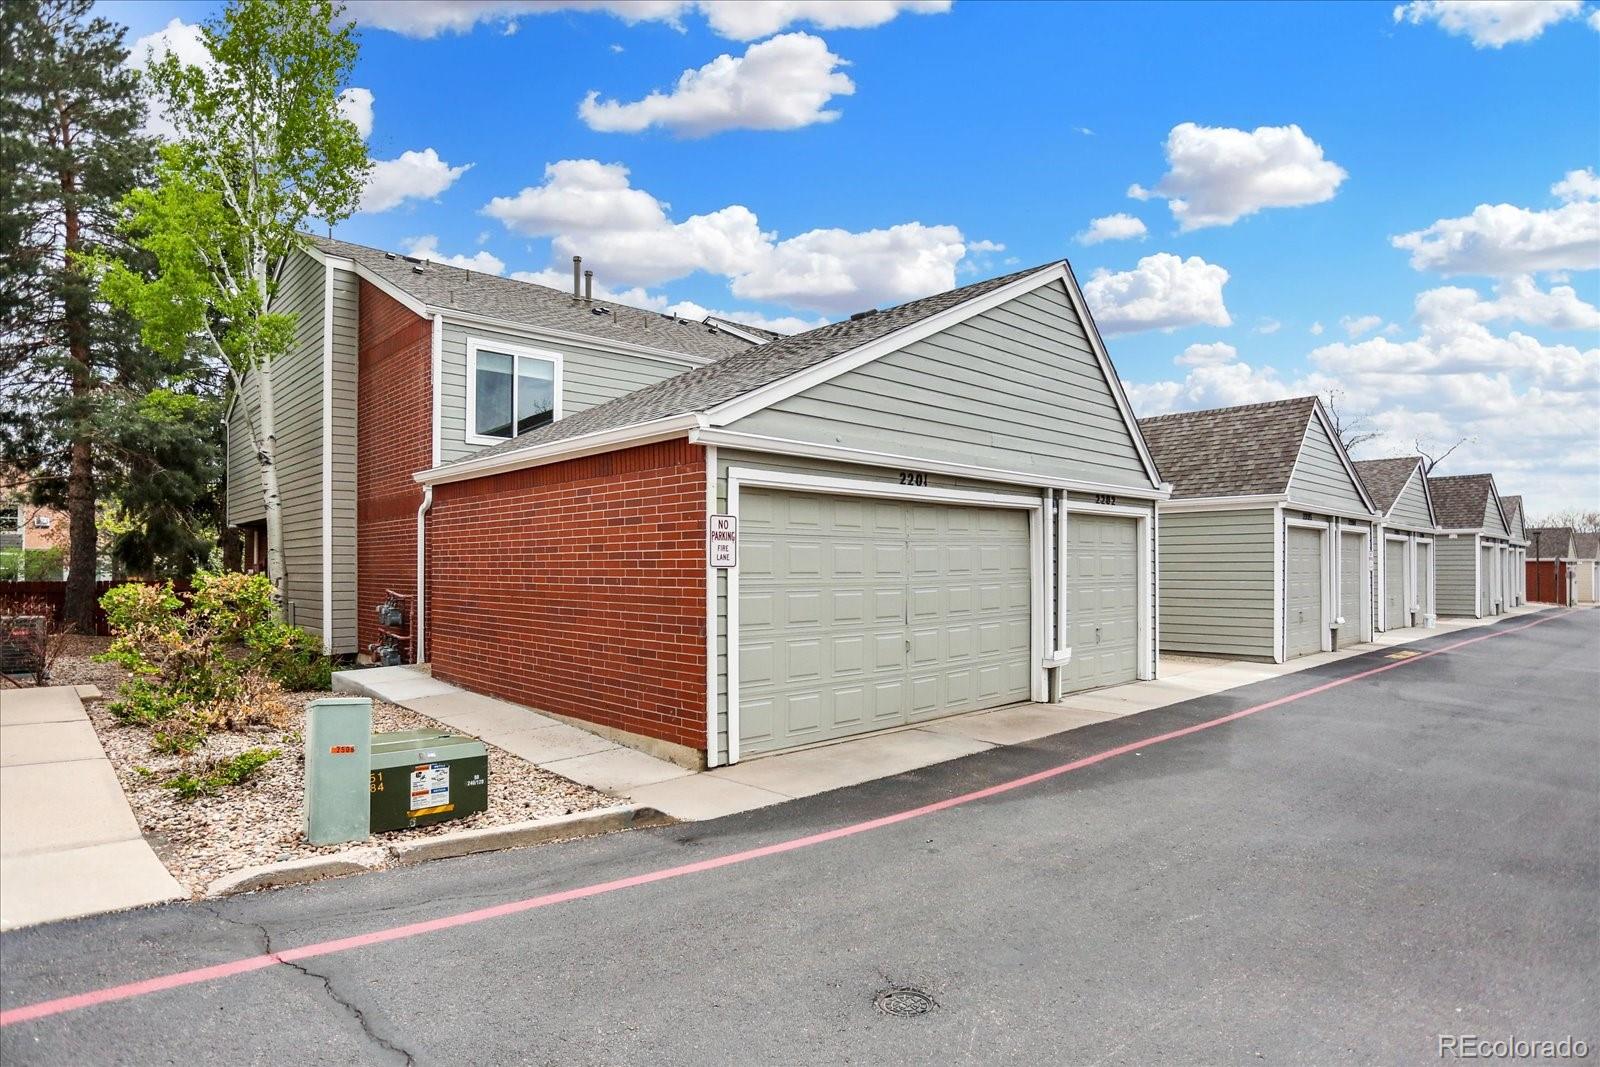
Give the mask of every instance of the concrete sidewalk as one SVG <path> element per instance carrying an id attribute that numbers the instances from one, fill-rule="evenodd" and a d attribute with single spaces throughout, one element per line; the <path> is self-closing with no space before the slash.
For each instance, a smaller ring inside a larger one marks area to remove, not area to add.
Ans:
<path id="1" fill-rule="evenodd" d="M 147 844 L 74 687 L 0 689 L 0 930 L 183 898 L 188 896 Z"/>
<path id="2" fill-rule="evenodd" d="M 775 804 L 909 771 L 1006 745 L 1017 744 L 1327 664 L 1386 647 L 1393 647 L 1537 612 L 1548 606 L 1531 606 L 1485 620 L 1445 619 L 1431 629 L 1411 628 L 1378 635 L 1375 641 L 1278 664 L 1162 655 L 1158 680 L 1137 682 L 1074 695 L 1057 704 L 1021 704 L 955 716 L 695 773 L 524 707 L 463 690 L 410 666 L 336 672 L 333 688 L 370 696 L 412 709 L 567 778 L 687 821 L 703 820 Z"/>

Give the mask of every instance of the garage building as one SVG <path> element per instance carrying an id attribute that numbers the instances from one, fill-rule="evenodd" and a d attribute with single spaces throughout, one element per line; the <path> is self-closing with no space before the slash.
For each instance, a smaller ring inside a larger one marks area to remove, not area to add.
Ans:
<path id="1" fill-rule="evenodd" d="M 1155 502 L 1167 495 L 1070 269 L 1060 261 L 761 344 L 576 413 L 416 477 L 431 493 L 426 525 L 428 647 L 435 675 L 551 713 L 688 765 L 714 765 L 946 716 L 1155 676 Z"/>
<path id="2" fill-rule="evenodd" d="M 1370 562 L 1376 509 L 1315 396 L 1282 401 L 1142 419 L 1145 437 L 1161 471 L 1173 488 L 1171 499 L 1161 504 L 1160 637 L 1162 651 L 1280 661 L 1370 640 L 1373 625 Z"/>
<path id="3" fill-rule="evenodd" d="M 1575 554 L 1576 594 L 1580 603 L 1594 603 L 1600 600 L 1600 532 L 1588 531 L 1575 531 Z"/>
<path id="4" fill-rule="evenodd" d="M 1525 515 L 1522 497 L 1518 495 L 1501 497 L 1507 519 L 1511 549 L 1508 554 L 1507 579 L 1508 602 L 1513 608 L 1527 604 L 1526 583 L 1526 566 L 1529 543 L 1526 537 Z"/>
<path id="5" fill-rule="evenodd" d="M 1504 613 L 1507 604 L 1505 559 L 1512 549 L 1510 528 L 1491 474 L 1474 474 L 1427 478 L 1440 530 L 1437 547 L 1436 597 L 1439 615 L 1484 618 Z"/>
<path id="6" fill-rule="evenodd" d="M 1437 526 L 1424 472 L 1424 460 L 1416 455 L 1355 462 L 1356 469 L 1382 517 L 1374 536 L 1374 615 L 1376 631 L 1384 632 L 1432 624 L 1434 617 L 1435 535 Z"/>
<path id="7" fill-rule="evenodd" d="M 1578 602 L 1579 592 L 1577 533 L 1572 527 L 1536 527 L 1527 531 L 1532 547 L 1532 557 L 1526 566 L 1529 594 L 1532 602 L 1570 606 Z"/>

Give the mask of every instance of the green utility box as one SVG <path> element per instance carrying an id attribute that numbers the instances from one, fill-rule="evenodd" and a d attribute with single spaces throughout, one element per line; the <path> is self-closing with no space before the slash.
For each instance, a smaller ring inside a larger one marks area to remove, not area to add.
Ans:
<path id="1" fill-rule="evenodd" d="M 488 772 L 486 746 L 482 741 L 468 736 L 433 730 L 415 730 L 373 734 L 371 738 L 370 809 L 370 831 L 375 832 L 401 830 L 461 818 L 487 810 Z"/>

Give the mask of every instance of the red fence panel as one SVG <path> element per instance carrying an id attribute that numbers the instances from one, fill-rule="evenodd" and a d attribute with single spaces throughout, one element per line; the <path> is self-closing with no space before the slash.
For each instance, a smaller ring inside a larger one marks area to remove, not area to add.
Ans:
<path id="1" fill-rule="evenodd" d="M 62 581 L 0 581 L 0 614 L 45 614 L 52 628 L 59 623 L 65 604 L 66 583 Z M 110 636 L 105 612 L 98 606 L 99 597 L 113 587 L 127 582 L 97 581 L 95 587 L 95 636 Z M 178 593 L 191 591 L 192 583 L 183 580 L 172 583 Z"/>

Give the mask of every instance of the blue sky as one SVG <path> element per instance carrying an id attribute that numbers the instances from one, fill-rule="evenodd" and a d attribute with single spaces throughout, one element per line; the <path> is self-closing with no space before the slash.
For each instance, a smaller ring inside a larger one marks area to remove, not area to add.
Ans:
<path id="1" fill-rule="evenodd" d="M 1512 12 L 1469 3 L 1280 5 L 991 3 L 708 5 L 659 0 L 580 11 L 563 2 L 452 4 L 352 4 L 364 32 L 353 85 L 371 92 L 371 155 L 392 163 L 372 207 L 337 228 L 342 238 L 556 280 L 582 251 L 602 286 L 652 306 L 725 311 L 796 326 L 1064 256 L 1072 260 L 1141 414 L 1343 388 L 1345 405 L 1386 435 L 1358 454 L 1387 455 L 1472 435 L 1448 471 L 1494 470 L 1503 493 L 1525 492 L 1533 512 L 1600 503 L 1600 189 L 1591 176 L 1600 156 L 1600 14 L 1575 0 L 1523 4 Z M 175 43 L 215 5 L 105 2 L 102 14 Z M 1142 235 L 1084 243 L 1091 220 L 1123 214 L 1143 223 Z"/>

